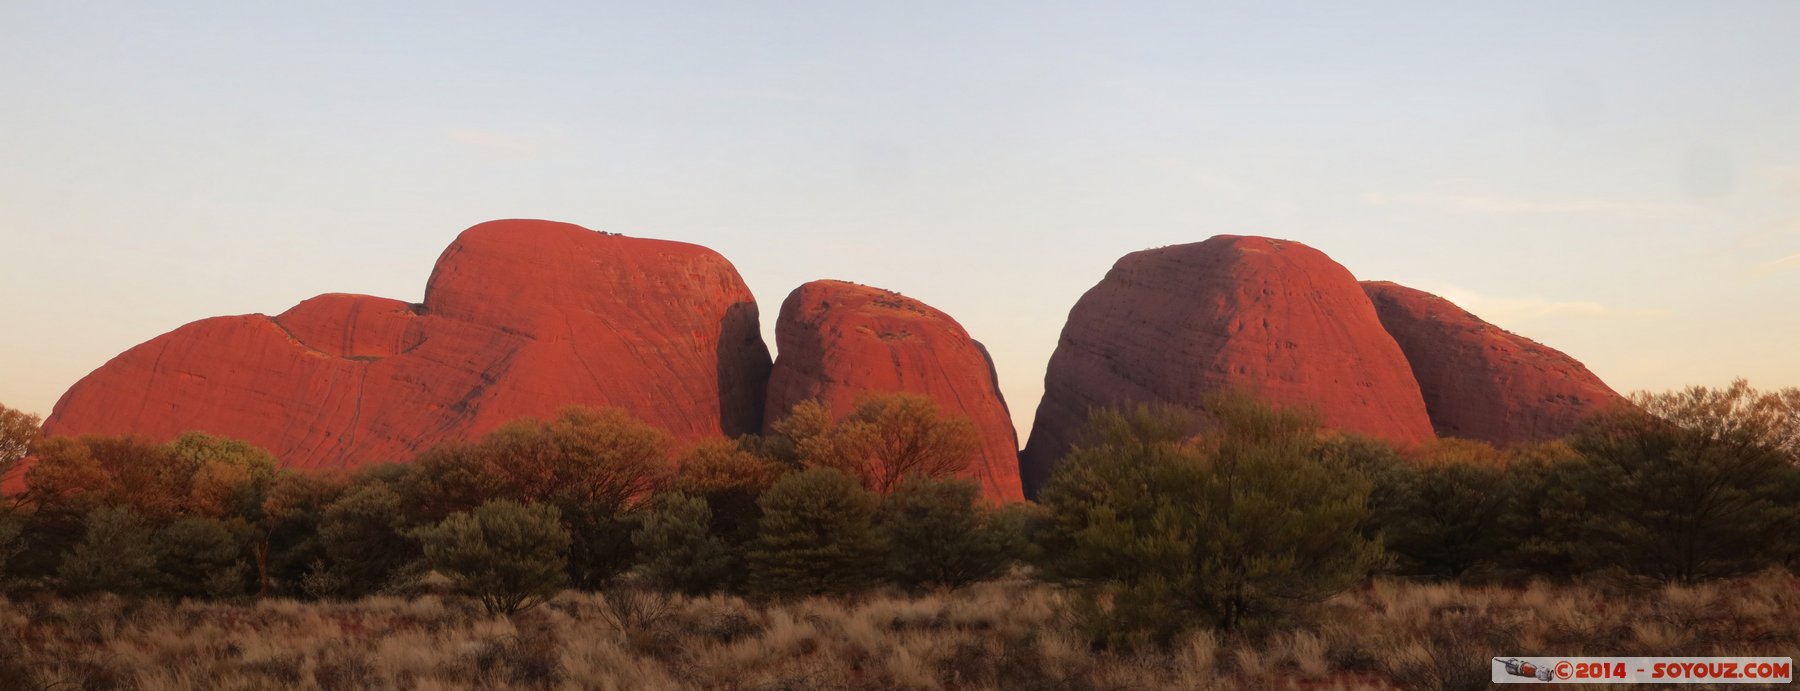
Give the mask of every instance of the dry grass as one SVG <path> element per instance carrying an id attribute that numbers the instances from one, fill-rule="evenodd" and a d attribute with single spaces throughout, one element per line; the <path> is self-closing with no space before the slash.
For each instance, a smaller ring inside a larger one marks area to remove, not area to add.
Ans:
<path id="1" fill-rule="evenodd" d="M 956 593 L 914 597 L 884 593 L 851 600 L 813 599 L 759 606 L 729 596 L 683 597 L 633 591 L 604 594 L 565 593 L 539 609 L 509 619 L 490 617 L 472 602 L 444 597 L 376 598 L 341 604 L 278 600 L 232 604 L 42 598 L 0 602 L 0 689 L 130 689 L 672 689 L 802 690 L 811 689 L 1470 689 L 1487 687 L 1487 662 L 1493 655 L 1789 655 L 1800 642 L 1800 581 L 1785 574 L 1768 574 L 1731 583 L 1625 591 L 1534 583 L 1521 589 L 1378 581 L 1325 604 L 1302 625 L 1254 640 L 1197 630 L 1167 652 L 1127 654 L 1093 650 L 1063 615 L 1063 595 L 1053 587 L 1016 579 L 983 584 Z"/>

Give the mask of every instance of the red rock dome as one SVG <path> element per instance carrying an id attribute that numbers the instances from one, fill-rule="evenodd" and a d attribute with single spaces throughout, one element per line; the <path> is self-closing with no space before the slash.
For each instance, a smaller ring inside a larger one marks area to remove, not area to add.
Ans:
<path id="1" fill-rule="evenodd" d="M 1574 431 L 1586 418 L 1624 400 L 1581 363 L 1556 350 L 1495 326 L 1435 295 L 1389 282 L 1362 283 L 1382 322 L 1408 358 L 1438 435 L 1474 439 L 1501 446 L 1526 444 L 1563 437 Z"/>
<path id="2" fill-rule="evenodd" d="M 328 294 L 305 301 L 278 316 L 248 315 L 199 320 L 132 348 L 81 380 L 64 395 L 45 424 L 46 435 L 135 434 L 162 441 L 194 429 L 262 445 L 293 468 L 339 467 L 402 459 L 441 441 L 477 436 L 519 416 L 548 416 L 568 405 L 617 406 L 686 440 L 759 430 L 770 357 L 761 339 L 755 301 L 731 264 L 718 254 L 696 245 L 599 233 L 563 222 L 512 220 L 484 223 L 464 231 L 438 259 L 421 306 L 370 296 Z"/>
<path id="3" fill-rule="evenodd" d="M 1200 406 L 1214 393 L 1233 388 L 1254 394 L 1275 404 L 1313 407 L 1329 427 L 1410 444 L 1431 438 L 1432 427 L 1408 363 L 1351 273 L 1322 253 L 1301 243 L 1258 237 L 1220 236 L 1201 242 L 1135 252 L 1120 259 L 1102 281 L 1087 292 L 1072 309 L 1046 373 L 1045 390 L 1021 464 L 1028 495 L 1034 495 L 1072 443 L 1090 408 L 1133 402 Z"/>
<path id="4" fill-rule="evenodd" d="M 969 417 L 981 438 L 981 452 L 963 474 L 981 481 L 986 498 L 999 504 L 1023 500 L 1017 460 L 1017 437 L 986 351 L 950 316 L 918 301 L 893 292 L 846 282 L 825 280 L 808 283 L 794 290 L 783 303 L 776 327 L 778 353 L 769 384 L 765 418 L 769 424 L 779 420 L 799 402 L 821 399 L 839 416 L 849 413 L 858 399 L 871 392 L 908 392 L 930 397 L 946 412 Z"/>

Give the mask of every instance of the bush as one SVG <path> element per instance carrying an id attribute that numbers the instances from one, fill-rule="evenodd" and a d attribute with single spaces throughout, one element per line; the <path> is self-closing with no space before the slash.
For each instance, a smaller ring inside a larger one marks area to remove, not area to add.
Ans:
<path id="1" fill-rule="evenodd" d="M 632 537 L 641 559 L 636 568 L 646 581 L 658 588 L 696 594 L 720 591 L 732 586 L 742 572 L 742 557 L 711 531 L 712 515 L 706 501 L 675 492 L 661 496 Z"/>
<path id="2" fill-rule="evenodd" d="M 834 469 L 824 468 L 789 474 L 775 483 L 759 502 L 762 513 L 756 546 L 749 556 L 751 587 L 757 592 L 773 595 L 795 595 L 852 592 L 868 587 L 877 581 L 886 551 L 873 526 L 877 498 L 849 476 Z"/>
<path id="3" fill-rule="evenodd" d="M 402 569 L 416 561 L 420 553 L 418 545 L 407 533 L 402 514 L 400 497 L 385 484 L 373 483 L 354 488 L 329 506 L 323 514 L 319 529 L 319 536 L 329 562 L 330 578 L 322 581 L 335 584 L 335 591 L 323 594 L 352 599 L 374 593 L 391 584 Z"/>
<path id="4" fill-rule="evenodd" d="M 871 394 L 857 401 L 851 414 L 832 424 L 828 408 L 818 401 L 807 401 L 796 406 L 787 419 L 776 424 L 775 431 L 792 439 L 804 466 L 838 469 L 860 480 L 864 487 L 883 495 L 890 493 L 907 475 L 947 476 L 964 470 L 978 452 L 980 440 L 971 422 L 964 416 L 944 416 L 934 401 L 928 397 L 906 393 Z"/>
<path id="5" fill-rule="evenodd" d="M 1800 531 L 1800 472 L 1779 438 L 1772 438 L 1766 428 L 1698 414 L 1685 420 L 1660 418 L 1635 410 L 1621 410 L 1597 419 L 1569 441 L 1580 457 L 1551 466 L 1536 517 L 1541 551 L 1563 555 L 1575 570 L 1587 571 L 1616 568 L 1632 574 L 1683 582 L 1745 573 L 1786 561 L 1791 554 L 1781 538 Z"/>
<path id="6" fill-rule="evenodd" d="M 286 471 L 278 474 L 267 494 L 259 512 L 261 519 L 257 525 L 258 537 L 253 545 L 258 581 L 258 595 L 267 595 L 278 592 L 294 595 L 302 593 L 299 587 L 314 563 L 322 563 L 327 555 L 319 534 L 325 511 L 349 488 L 349 479 L 337 474 Z"/>
<path id="7" fill-rule="evenodd" d="M 27 454 L 39 431 L 40 419 L 36 416 L 0 404 L 0 486 L 4 486 L 17 468 L 18 464 Z"/>
<path id="8" fill-rule="evenodd" d="M 1509 554 L 1514 536 L 1502 528 L 1517 483 L 1509 482 L 1509 470 L 1500 466 L 1453 462 L 1445 464 L 1422 466 L 1404 464 L 1393 467 L 1377 477 L 1369 502 L 1373 508 L 1369 523 L 1380 535 L 1387 550 L 1395 556 L 1397 573 L 1455 579 L 1479 565 L 1494 564 Z"/>
<path id="9" fill-rule="evenodd" d="M 242 594 L 246 575 L 239 539 L 226 524 L 215 519 L 191 518 L 176 521 L 157 531 L 153 539 L 153 550 L 156 556 L 157 590 L 174 597 L 228 597 Z"/>
<path id="10" fill-rule="evenodd" d="M 670 489 L 704 501 L 709 509 L 712 533 L 734 546 L 744 546 L 754 539 L 760 512 L 756 501 L 789 467 L 744 449 L 737 443 L 719 440 L 700 444 L 684 455 L 670 484 Z"/>
<path id="11" fill-rule="evenodd" d="M 572 538 L 561 523 L 559 510 L 549 505 L 526 506 L 509 500 L 496 500 L 484 504 L 471 513 L 456 513 L 436 525 L 416 531 L 428 564 L 454 581 L 461 590 L 478 598 L 490 613 L 508 615 L 532 608 L 553 596 L 566 581 L 567 556 Z"/>
<path id="12" fill-rule="evenodd" d="M 635 557 L 631 540 L 638 504 L 664 485 L 672 468 L 669 436 L 619 410 L 571 407 L 547 422 L 527 418 L 504 425 L 473 445 L 455 444 L 425 452 L 400 484 L 414 510 L 414 523 L 433 523 L 455 512 L 468 511 L 492 499 L 510 499 L 529 504 L 555 505 L 573 540 L 568 565 L 571 586 L 592 590 L 631 566 Z"/>
<path id="13" fill-rule="evenodd" d="M 1052 576 L 1090 587 L 1097 612 L 1110 602 L 1112 622 L 1119 630 L 1112 643 L 1165 645 L 1188 626 L 1209 625 L 1228 630 L 1269 623 L 1301 604 L 1320 601 L 1362 580 L 1383 559 L 1379 544 L 1360 533 L 1370 483 L 1344 466 L 1317 461 L 1318 425 L 1309 415 L 1271 409 L 1246 399 L 1218 398 L 1209 409 L 1216 423 L 1205 437 L 1183 440 L 1190 413 L 1182 409 L 1141 407 L 1128 412 L 1101 410 L 1090 416 L 1087 437 L 1058 467 L 1041 496 L 1050 514 L 1046 531 L 1047 566 Z"/>
<path id="14" fill-rule="evenodd" d="M 914 589 L 925 587 L 953 589 L 1002 574 L 1022 552 L 1023 526 L 1016 521 L 1000 520 L 997 512 L 980 504 L 981 486 L 974 480 L 908 476 L 882 502 L 876 523 L 889 548 L 889 575 L 897 584 Z"/>
<path id="15" fill-rule="evenodd" d="M 23 521 L 10 515 L 0 514 L 0 588 L 4 588 L 10 577 L 7 567 L 9 560 L 21 551 L 24 546 L 22 536 L 24 525 Z"/>
<path id="16" fill-rule="evenodd" d="M 137 512 L 128 507 L 105 507 L 92 512 L 85 522 L 85 533 L 81 541 L 63 559 L 57 570 L 62 588 L 66 593 L 83 594 L 107 592 L 123 595 L 138 595 L 156 575 L 157 560 L 151 542 L 152 532 Z"/>

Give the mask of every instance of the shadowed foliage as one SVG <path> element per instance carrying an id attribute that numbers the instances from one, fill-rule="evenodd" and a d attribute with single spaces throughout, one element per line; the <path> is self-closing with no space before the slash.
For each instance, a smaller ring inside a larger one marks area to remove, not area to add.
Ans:
<path id="1" fill-rule="evenodd" d="M 450 578 L 460 590 L 478 599 L 490 613 L 509 615 L 534 607 L 555 594 L 566 581 L 567 554 L 571 543 L 569 532 L 561 525 L 559 511 L 551 505 L 526 506 L 509 500 L 498 500 L 485 503 L 472 512 L 454 514 L 435 525 L 415 531 L 429 566 Z"/>

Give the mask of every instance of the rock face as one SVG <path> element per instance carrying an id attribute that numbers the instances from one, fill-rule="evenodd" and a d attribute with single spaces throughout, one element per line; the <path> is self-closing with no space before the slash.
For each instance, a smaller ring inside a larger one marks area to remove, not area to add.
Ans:
<path id="1" fill-rule="evenodd" d="M 46 435 L 135 434 L 162 441 L 193 429 L 245 440 L 268 449 L 292 468 L 346 467 L 405 458 L 444 440 L 474 437 L 521 416 L 548 416 L 568 405 L 618 406 L 684 440 L 757 431 L 770 358 L 760 335 L 755 301 L 731 264 L 707 248 L 684 243 L 622 237 L 548 221 L 510 220 L 481 224 L 464 231 L 437 261 L 421 305 L 370 296 L 330 294 L 308 300 L 277 316 L 247 315 L 200 320 L 126 351 L 76 384 L 58 403 L 43 427 Z"/>
<path id="2" fill-rule="evenodd" d="M 1502 447 L 1566 437 L 1586 418 L 1624 400 L 1581 363 L 1560 352 L 1490 324 L 1436 295 L 1388 282 L 1364 282 L 1362 286 L 1371 299 L 1382 322 L 1404 352 L 1422 392 L 1433 426 L 1439 435 L 1481 440 Z"/>
<path id="3" fill-rule="evenodd" d="M 1235 388 L 1277 404 L 1315 407 L 1327 427 L 1413 444 L 1433 436 L 1421 395 L 1399 346 L 1383 329 L 1372 305 L 1350 272 L 1316 250 L 1296 242 L 1257 237 L 1219 236 L 1205 241 L 1127 254 L 1074 305 L 1048 367 L 1043 398 L 1021 463 L 1027 494 L 1033 497 L 1074 440 L 1090 408 L 1133 402 L 1198 406 L 1216 392 Z"/>
<path id="4" fill-rule="evenodd" d="M 795 289 L 783 303 L 776 327 L 778 356 L 770 379 L 765 414 L 767 424 L 780 420 L 795 404 L 814 399 L 823 401 L 838 415 L 848 414 L 858 399 L 869 392 L 909 392 L 931 397 L 943 411 L 968 416 L 981 437 L 981 454 L 963 474 L 981 481 L 986 498 L 998 504 L 1023 500 L 1017 457 L 1017 438 L 986 351 L 951 317 L 916 300 L 888 291 L 840 281 L 814 281 Z"/>

